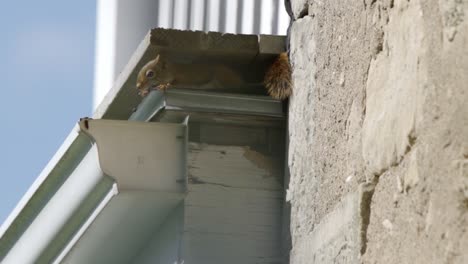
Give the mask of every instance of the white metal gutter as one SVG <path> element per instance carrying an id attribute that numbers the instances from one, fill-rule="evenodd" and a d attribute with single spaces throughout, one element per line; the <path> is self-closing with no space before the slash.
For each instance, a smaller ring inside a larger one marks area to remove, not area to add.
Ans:
<path id="1" fill-rule="evenodd" d="M 0 259 L 2 264 L 33 263 L 48 263 L 58 255 L 62 257 L 64 242 L 69 249 L 79 237 L 79 232 L 84 233 L 83 228 L 86 224 L 100 208 L 105 206 L 101 201 L 110 201 L 110 197 L 119 194 L 112 188 L 114 181 L 103 173 L 99 163 L 97 146 L 93 145 L 89 137 L 79 130 L 79 126 L 75 126 L 71 133 L 38 178 L 23 197 L 1 228 L 0 238 Z M 145 120 L 152 116 L 154 109 L 148 105 L 156 106 L 156 111 L 160 110 L 158 102 L 162 96 L 154 91 L 145 101 L 139 111 L 135 112 L 131 118 Z M 68 222 L 73 216 L 83 220 L 67 226 Z M 88 198 L 93 194 L 93 199 Z M 78 163 L 75 168 L 74 163 Z M 91 218 L 87 218 L 91 213 Z"/>
<path id="2" fill-rule="evenodd" d="M 97 149 L 94 145 L 88 153 L 68 178 L 35 218 L 31 224 L 16 242 L 1 263 L 33 263 L 38 259 L 40 255 L 55 237 L 60 230 L 78 208 L 82 202 L 104 176 L 98 164 Z"/>
<path id="3" fill-rule="evenodd" d="M 64 228 L 69 232 L 60 233 L 68 219 L 75 214 L 84 222 L 104 198 L 111 189 L 113 182 L 110 177 L 105 177 L 97 162 L 96 150 L 88 136 L 81 132 L 77 124 L 72 130 L 62 145 L 5 221 L 0 228 L 0 262 L 16 264 L 21 263 L 38 263 L 37 258 L 52 259 L 60 252 L 59 246 L 65 244 L 77 231 L 83 223 L 73 223 L 74 227 Z M 119 96 L 119 91 L 125 85 L 139 62 L 150 45 L 149 37 L 146 37 L 132 57 L 122 73 L 118 77 L 114 86 L 97 109 L 93 117 L 101 118 L 105 115 L 112 115 L 111 106 Z M 155 92 L 148 96 L 139 111 L 135 111 L 129 119 L 144 121 L 155 113 L 151 112 L 160 110 L 144 105 L 159 105 L 156 101 L 162 97 Z M 57 235 L 62 235 L 56 243 L 50 252 L 43 252 Z M 94 191 L 94 196 L 90 199 L 87 195 Z"/>
<path id="4" fill-rule="evenodd" d="M 110 201 L 118 192 L 116 184 L 112 184 L 112 188 L 90 216 L 78 231 L 75 235 L 69 242 L 56 258 L 53 263 L 58 264 L 62 262 L 62 261 L 70 251 L 72 248 L 78 241 L 80 239 L 96 218 L 102 211 L 104 208 Z"/>
<path id="5" fill-rule="evenodd" d="M 58 187 L 63 183 L 64 179 L 53 179 L 55 174 L 60 174 L 59 178 L 61 177 L 66 179 L 91 148 L 92 144 L 89 137 L 80 132 L 80 128 L 77 123 L 68 136 L 31 186 L 5 221 L 0 227 L 0 261 L 5 253 L 5 243 L 10 242 L 10 238 L 5 238 L 7 231 L 12 229 L 12 232 L 22 232 L 21 228 L 14 226 L 16 221 L 23 216 L 20 214 L 26 210 L 40 210 L 40 207 L 45 205 L 50 197 L 37 197 L 40 196 L 46 196 L 45 192 L 55 192 Z M 141 61 L 150 45 L 150 34 L 148 34 L 139 46 L 120 75 L 116 80 L 113 88 L 108 93 L 94 113 L 93 118 L 97 119 L 102 118 L 106 115 L 112 115 L 111 106 L 118 97 L 124 86 L 134 86 L 128 82 L 132 74 L 138 63 Z M 132 114 L 128 114 L 127 119 L 145 121 L 154 114 L 154 110 L 159 112 L 160 108 L 154 108 L 153 105 L 159 106 L 161 97 L 153 93 L 141 104 L 140 109 Z M 42 200 L 36 204 L 32 205 L 32 199 Z M 21 219 L 22 225 L 26 224 L 27 219 Z M 29 215 L 23 218 L 29 218 L 33 217 L 33 213 Z M 41 190 L 41 187 L 46 188 L 48 190 Z M 64 167 L 67 167 L 64 172 Z"/>
<path id="6" fill-rule="evenodd" d="M 27 203 L 32 197 L 34 193 L 38 190 L 40 185 L 46 180 L 47 176 L 51 173 L 55 166 L 64 155 L 71 146 L 77 139 L 79 134 L 79 126 L 75 124 L 75 126 L 54 155 L 27 191 L 23 196 L 16 206 L 3 223 L 0 227 L 0 236 L 1 238 L 12 224 L 14 220 L 18 217 L 20 212 L 24 209 Z"/>

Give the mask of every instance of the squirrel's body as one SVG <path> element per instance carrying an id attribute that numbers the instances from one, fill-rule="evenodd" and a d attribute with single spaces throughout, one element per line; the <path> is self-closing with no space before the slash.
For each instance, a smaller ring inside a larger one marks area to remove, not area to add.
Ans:
<path id="1" fill-rule="evenodd" d="M 145 96 L 153 89 L 166 89 L 172 86 L 178 86 L 188 88 L 197 87 L 206 89 L 220 87 L 229 87 L 241 85 L 243 82 L 239 74 L 224 65 L 218 64 L 186 64 L 170 62 L 165 60 L 158 55 L 155 59 L 147 63 L 139 72 L 137 78 L 137 88 L 141 96 Z M 291 70 L 287 53 L 283 51 L 275 60 L 272 65 L 268 68 L 264 78 L 264 84 L 270 96 L 276 99 L 282 100 L 288 98 L 292 93 L 292 89 Z"/>
<path id="2" fill-rule="evenodd" d="M 243 83 L 241 76 L 237 73 L 228 67 L 223 65 L 201 64 L 187 64 L 170 62 L 158 55 L 155 59 L 147 63 L 139 72 L 137 78 L 137 88 L 142 96 L 146 96 L 151 89 L 166 89 L 172 86 L 177 86 L 189 88 L 196 86 L 202 88 L 228 87 L 240 85 Z"/>

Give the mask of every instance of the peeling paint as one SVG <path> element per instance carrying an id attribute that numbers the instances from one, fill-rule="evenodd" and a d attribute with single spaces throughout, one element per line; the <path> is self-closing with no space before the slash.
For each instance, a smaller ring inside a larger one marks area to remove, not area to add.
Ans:
<path id="1" fill-rule="evenodd" d="M 269 172 L 270 177 L 274 176 L 274 169 L 275 165 L 272 160 L 271 158 L 267 158 L 262 154 L 253 150 L 252 151 L 250 147 L 244 147 L 244 152 L 243 156 L 254 164 L 259 168 Z"/>

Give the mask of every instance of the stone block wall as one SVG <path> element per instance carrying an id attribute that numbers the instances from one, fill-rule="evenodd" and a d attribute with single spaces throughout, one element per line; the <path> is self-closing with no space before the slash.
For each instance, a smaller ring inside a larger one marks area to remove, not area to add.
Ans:
<path id="1" fill-rule="evenodd" d="M 290 54 L 293 71 L 294 93 L 289 103 L 289 158 L 290 182 L 286 197 L 291 205 L 291 240 L 290 263 L 468 263 L 468 0 L 369 0 L 353 1 L 331 0 L 292 0 L 293 21 L 290 32 Z"/>

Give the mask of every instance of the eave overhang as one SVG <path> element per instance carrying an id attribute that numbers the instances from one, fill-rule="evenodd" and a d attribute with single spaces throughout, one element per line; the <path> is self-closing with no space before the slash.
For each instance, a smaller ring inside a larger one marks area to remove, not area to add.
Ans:
<path id="1" fill-rule="evenodd" d="M 267 64 L 279 53 L 283 51 L 284 38 L 275 36 L 252 36 L 154 29 L 144 39 L 93 116 L 92 120 L 82 120 L 74 129 L 0 229 L 0 262 L 5 263 L 66 263 L 95 257 L 97 245 L 101 246 L 100 261 L 123 259 L 134 252 L 148 234 L 148 230 L 156 228 L 169 212 L 183 200 L 186 179 L 184 158 L 187 139 L 188 120 L 200 120 L 219 123 L 242 123 L 259 126 L 276 125 L 278 120 L 284 120 L 283 103 L 267 97 L 261 87 L 241 87 L 237 90 L 200 91 L 187 89 L 169 90 L 165 93 L 153 91 L 142 102 L 134 87 L 136 75 L 139 68 L 158 53 L 165 53 L 180 60 L 205 61 L 227 60 L 242 65 L 255 76 L 261 76 Z M 130 148 L 141 150 L 145 148 L 152 153 L 138 158 L 138 153 L 131 156 L 134 167 L 122 165 L 128 158 Z M 169 156 L 163 157 L 150 146 L 162 145 L 175 151 Z M 137 130 L 146 135 L 138 141 L 117 146 L 113 144 L 129 137 L 136 137 L 140 135 Z M 141 164 L 150 165 L 142 169 L 141 180 L 133 177 Z M 156 168 L 162 158 L 168 158 L 163 163 L 172 162 L 166 169 Z M 106 236 L 110 232 L 118 233 L 117 239 L 109 241 Z M 147 175 L 161 172 L 159 176 L 148 181 Z M 154 134 L 154 142 L 147 142 L 147 136 Z M 119 130 L 125 130 L 126 134 L 116 135 Z M 106 251 L 106 247 L 123 249 Z M 153 157 L 152 163 L 147 162 L 147 157 Z M 132 120 L 136 122 L 102 120 Z M 117 160 L 114 154 L 124 154 Z M 109 142 L 109 135 L 115 137 Z M 156 121 L 148 124 L 141 122 Z"/>

